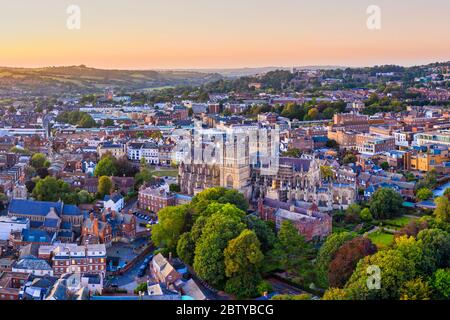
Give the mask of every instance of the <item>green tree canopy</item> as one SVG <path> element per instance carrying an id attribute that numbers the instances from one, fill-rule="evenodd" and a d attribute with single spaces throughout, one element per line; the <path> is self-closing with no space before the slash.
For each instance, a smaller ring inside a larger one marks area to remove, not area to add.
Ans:
<path id="1" fill-rule="evenodd" d="M 67 203 L 72 204 L 76 204 L 78 199 L 76 195 L 71 189 L 69 184 L 68 184 L 62 180 L 57 179 L 51 176 L 48 176 L 44 179 L 40 179 L 36 184 L 33 190 L 32 194 L 35 199 L 39 201 L 51 201 L 55 202 L 61 200 Z"/>
<path id="2" fill-rule="evenodd" d="M 417 198 L 423 201 L 430 199 L 433 195 L 433 192 L 428 188 L 425 187 L 418 190 L 417 190 L 416 194 Z"/>
<path id="3" fill-rule="evenodd" d="M 436 208 L 434 211 L 434 215 L 438 221 L 449 223 L 450 221 L 450 200 L 446 197 L 437 197 L 439 198 L 435 199 Z"/>
<path id="4" fill-rule="evenodd" d="M 201 236 L 196 245 L 193 267 L 198 276 L 214 286 L 218 288 L 223 288 L 226 280 L 224 255 L 224 251 L 227 246 L 229 241 L 239 235 L 245 227 L 238 216 L 234 215 L 229 215 L 222 213 L 216 213 L 209 217 L 205 225 Z"/>
<path id="5" fill-rule="evenodd" d="M 152 240 L 155 245 L 164 249 L 168 252 L 176 253 L 177 246 L 180 236 L 188 230 L 190 229 L 187 223 L 190 214 L 187 206 L 166 207 L 158 212 L 159 223 L 152 226 Z"/>
<path id="6" fill-rule="evenodd" d="M 112 191 L 113 186 L 113 182 L 111 180 L 108 176 L 101 176 L 98 181 L 98 192 L 101 198 L 102 198 L 106 195 L 110 195 Z"/>
<path id="7" fill-rule="evenodd" d="M 116 176 L 118 172 L 118 170 L 115 163 L 115 159 L 114 157 L 110 155 L 106 155 L 100 160 L 96 166 L 94 173 L 95 177 L 106 176 Z"/>
<path id="8" fill-rule="evenodd" d="M 42 168 L 44 168 L 46 163 L 47 159 L 45 155 L 41 153 L 36 153 L 32 156 L 31 160 L 31 164 L 36 170 Z"/>
<path id="9" fill-rule="evenodd" d="M 433 275 L 432 280 L 432 284 L 435 289 L 438 293 L 440 298 L 446 299 L 450 299 L 450 269 L 438 269 Z"/>
<path id="10" fill-rule="evenodd" d="M 415 278 L 417 279 L 410 280 L 404 283 L 400 290 L 400 300 L 430 300 L 432 296 L 432 289 L 428 283 L 421 278 Z"/>
<path id="11" fill-rule="evenodd" d="M 399 193 L 392 189 L 388 188 L 379 188 L 373 195 L 369 202 L 370 210 L 374 219 L 380 220 L 385 219 L 389 219 L 396 216 L 400 216 L 402 213 L 402 209 L 403 199 Z"/>
<path id="12" fill-rule="evenodd" d="M 239 298 L 247 298 L 255 296 L 257 293 L 257 287 L 261 280 L 259 274 L 259 270 L 264 257 L 260 249 L 260 243 L 255 233 L 247 229 L 243 230 L 239 236 L 229 241 L 227 248 L 224 250 L 225 272 L 226 276 L 231 279 L 227 280 L 226 289 L 229 293 L 236 295 Z M 242 284 L 243 279 L 247 283 L 243 286 Z M 241 283 L 241 285 L 234 285 L 237 283 Z"/>
<path id="13" fill-rule="evenodd" d="M 351 233 L 347 232 L 343 232 L 339 233 L 334 233 L 328 236 L 326 240 L 319 250 L 315 263 L 316 267 L 317 279 L 318 283 L 321 287 L 325 288 L 329 286 L 328 281 L 328 274 L 330 262 L 334 259 L 336 253 L 344 243 L 353 239 L 354 237 Z"/>

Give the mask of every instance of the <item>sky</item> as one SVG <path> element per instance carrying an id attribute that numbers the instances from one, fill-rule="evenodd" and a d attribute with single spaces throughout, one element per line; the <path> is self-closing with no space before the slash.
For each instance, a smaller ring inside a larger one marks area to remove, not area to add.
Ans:
<path id="1" fill-rule="evenodd" d="M 222 0 L 0 0 L 0 66 L 34 67 L 84 64 L 93 67 L 111 69 L 160 69 L 227 68 L 275 66 L 289 67 L 314 65 L 367 66 L 385 64 L 415 65 L 450 60 L 450 1 L 444 0 Z M 377 5 L 381 10 L 381 30 L 369 30 L 366 23 L 369 16 L 366 11 L 369 5 Z M 81 13 L 80 30 L 71 30 L 66 27 L 69 15 L 66 11 L 69 5 L 78 5 Z"/>

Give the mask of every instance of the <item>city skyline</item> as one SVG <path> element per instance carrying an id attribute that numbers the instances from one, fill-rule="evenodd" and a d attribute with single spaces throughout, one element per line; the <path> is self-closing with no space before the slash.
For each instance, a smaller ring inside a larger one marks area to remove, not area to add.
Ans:
<path id="1" fill-rule="evenodd" d="M 0 38 L 4 44 L 0 47 L 0 66 L 17 67 L 40 67 L 84 64 L 92 67 L 106 69 L 198 69 L 311 66 L 333 65 L 354 67 L 393 64 L 408 66 L 449 60 L 450 42 L 445 40 L 450 32 L 450 24 L 446 18 L 450 4 L 438 0 L 424 1 L 398 1 L 394 4 L 387 1 L 365 1 L 345 0 L 339 4 L 324 0 L 303 2 L 284 0 L 276 2 L 250 0 L 244 3 L 238 3 L 234 0 L 223 3 L 201 0 L 187 2 L 178 0 L 169 4 L 159 0 L 146 3 L 136 0 L 124 2 L 116 1 L 98 1 L 94 4 L 84 0 L 75 2 L 46 0 L 35 3 L 20 0 L 2 5 L 3 10 L 0 14 Z M 68 18 L 67 7 L 73 4 L 78 5 L 81 11 L 81 30 L 69 30 L 65 24 Z M 381 30 L 369 30 L 366 23 L 369 16 L 366 11 L 370 5 L 378 5 L 381 10 Z"/>

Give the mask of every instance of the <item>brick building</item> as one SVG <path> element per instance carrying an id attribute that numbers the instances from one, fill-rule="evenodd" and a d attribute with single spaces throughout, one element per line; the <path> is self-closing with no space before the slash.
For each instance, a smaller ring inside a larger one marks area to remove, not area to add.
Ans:
<path id="1" fill-rule="evenodd" d="M 167 191 L 163 188 L 142 187 L 139 191 L 138 201 L 138 205 L 141 210 L 149 211 L 155 213 L 159 212 L 162 209 L 168 206 L 176 206 L 176 198 L 174 194 Z"/>
<path id="2" fill-rule="evenodd" d="M 45 246 L 41 246 L 39 249 L 39 258 L 51 261 L 54 275 L 58 276 L 67 273 L 79 273 L 102 274 L 104 277 L 106 270 L 106 247 L 104 244 L 80 246 L 73 244 L 57 244 L 59 245 Z"/>

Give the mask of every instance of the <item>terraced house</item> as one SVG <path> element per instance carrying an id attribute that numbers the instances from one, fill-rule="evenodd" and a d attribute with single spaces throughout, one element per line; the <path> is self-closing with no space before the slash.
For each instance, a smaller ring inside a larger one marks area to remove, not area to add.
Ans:
<path id="1" fill-rule="evenodd" d="M 102 274 L 104 277 L 106 270 L 106 247 L 104 244 L 100 244 L 81 246 L 74 244 L 56 244 L 58 245 L 44 246 L 39 247 L 39 258 L 51 261 L 54 275 L 61 275 L 67 273 L 81 273 Z"/>

